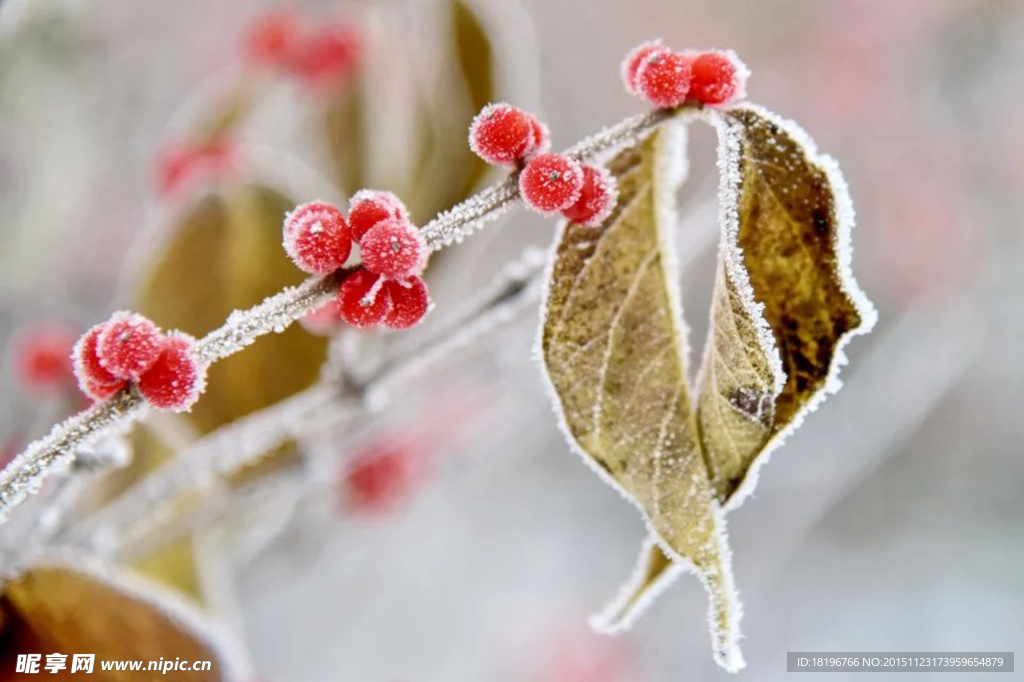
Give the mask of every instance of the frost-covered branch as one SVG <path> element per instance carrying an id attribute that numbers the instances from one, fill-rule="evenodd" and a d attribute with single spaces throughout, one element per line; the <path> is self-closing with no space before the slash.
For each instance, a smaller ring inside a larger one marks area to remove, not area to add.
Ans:
<path id="1" fill-rule="evenodd" d="M 107 401 L 94 405 L 54 426 L 48 434 L 32 443 L 5 467 L 0 478 L 0 523 L 6 521 L 10 511 L 25 500 L 27 496 L 38 491 L 44 481 L 52 472 L 64 470 L 72 461 L 77 448 L 90 442 L 99 435 L 119 425 L 138 419 L 145 412 L 145 401 L 133 390 L 126 390 Z"/>
<path id="2" fill-rule="evenodd" d="M 48 435 L 32 443 L 0 473 L 0 523 L 4 522 L 11 511 L 39 488 L 48 476 L 71 462 L 78 447 L 89 443 L 111 428 L 126 425 L 141 417 L 145 410 L 145 402 L 134 389 L 129 388 L 55 426 Z M 198 359 L 211 363 L 240 351 L 263 335 L 282 331 L 299 318 L 328 301 L 335 293 L 338 284 L 333 274 L 318 278 L 311 278 L 299 286 L 284 290 L 246 311 L 234 311 L 223 325 L 199 341 L 194 352 Z M 429 250 L 434 251 L 460 241 L 487 222 L 497 217 L 520 198 L 517 174 L 513 173 L 509 178 L 486 189 L 439 215 L 423 227 L 421 232 Z M 584 140 L 567 150 L 566 154 L 580 160 L 592 159 L 637 138 L 672 116 L 694 114 L 693 107 L 671 110 L 660 109 L 631 117 Z"/>
<path id="3" fill-rule="evenodd" d="M 544 260 L 542 250 L 530 246 L 517 260 L 508 264 L 480 294 L 429 333 L 394 346 L 383 360 L 365 376 L 355 377 L 354 387 L 342 376 L 343 385 L 329 378 L 287 399 L 224 426 L 198 440 L 145 479 L 135 484 L 115 500 L 67 531 L 63 541 L 71 544 L 92 543 L 104 546 L 121 544 L 119 538 L 142 519 L 147 523 L 159 522 L 162 515 L 175 511 L 172 502 L 179 496 L 198 487 L 215 490 L 221 477 L 252 463 L 289 440 L 307 436 L 367 410 L 367 404 L 379 405 L 380 399 L 362 400 L 362 395 L 386 393 L 388 389 L 424 371 L 457 350 L 509 320 L 525 305 L 539 299 L 539 282 Z"/>

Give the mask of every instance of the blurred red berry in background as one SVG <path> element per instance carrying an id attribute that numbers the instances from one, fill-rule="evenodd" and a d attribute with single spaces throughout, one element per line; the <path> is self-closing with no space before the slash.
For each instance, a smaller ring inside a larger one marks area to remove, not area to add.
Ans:
<path id="1" fill-rule="evenodd" d="M 422 472 L 422 461 L 412 443 L 401 439 L 383 439 L 370 443 L 358 452 L 343 473 L 342 483 L 345 506 L 359 512 L 380 513 L 392 510 L 411 492 Z"/>
<path id="2" fill-rule="evenodd" d="M 74 385 L 73 365 L 71 354 L 78 335 L 70 327 L 57 323 L 40 323 L 23 330 L 17 334 L 12 343 L 12 359 L 17 378 L 23 387 L 35 390 L 57 390 Z"/>
<path id="3" fill-rule="evenodd" d="M 233 167 L 235 160 L 234 147 L 224 140 L 212 140 L 200 143 L 184 143 L 170 146 L 161 151 L 156 162 L 156 182 L 159 193 L 165 195 L 178 191 L 194 183 L 210 182 L 220 178 Z"/>
<path id="4" fill-rule="evenodd" d="M 247 59 L 254 64 L 282 65 L 286 63 L 294 48 L 298 35 L 298 22 L 295 15 L 286 11 L 275 11 L 263 16 L 253 24 L 243 38 L 243 50 Z"/>
<path id="5" fill-rule="evenodd" d="M 309 332 L 319 335 L 330 335 L 339 329 L 344 323 L 338 299 L 334 298 L 322 306 L 308 313 L 300 319 L 301 325 Z"/>
<path id="6" fill-rule="evenodd" d="M 352 74 L 358 62 L 361 43 L 358 32 L 355 28 L 345 25 L 333 25 L 304 37 L 296 43 L 288 59 L 290 69 L 312 86 L 318 86 L 346 78 Z"/>

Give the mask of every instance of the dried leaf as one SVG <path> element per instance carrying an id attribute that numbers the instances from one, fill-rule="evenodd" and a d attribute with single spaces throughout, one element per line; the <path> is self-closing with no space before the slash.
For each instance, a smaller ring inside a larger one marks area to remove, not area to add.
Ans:
<path id="1" fill-rule="evenodd" d="M 698 416 L 712 479 L 721 502 L 734 509 L 756 482 L 756 469 L 773 448 L 829 393 L 839 388 L 838 369 L 846 361 L 841 349 L 853 335 L 866 333 L 874 323 L 874 311 L 849 273 L 849 236 L 853 218 L 846 187 L 832 159 L 819 155 L 813 143 L 801 129 L 761 109 L 748 106 L 710 115 L 720 137 L 720 156 L 724 162 L 721 255 L 712 310 L 712 323 L 698 401 Z"/>
<path id="2" fill-rule="evenodd" d="M 86 563 L 77 559 L 30 569 L 4 587 L 4 642 L 0 673 L 0 679 L 14 679 L 18 653 L 67 654 L 67 668 L 56 675 L 45 672 L 48 679 L 77 679 L 70 672 L 72 654 L 95 654 L 94 679 L 112 681 L 139 679 L 140 673 L 131 671 L 101 671 L 101 661 L 115 660 L 172 661 L 179 657 L 188 662 L 210 660 L 211 671 L 188 671 L 188 679 L 213 681 L 236 679 L 245 672 L 232 647 L 206 618 L 184 603 L 133 576 L 102 567 L 85 567 Z"/>
<path id="3" fill-rule="evenodd" d="M 812 140 L 798 127 L 756 107 L 744 106 L 708 114 L 719 135 L 722 172 L 720 194 L 721 247 L 709 332 L 699 386 L 697 413 L 702 449 L 719 503 L 728 510 L 737 507 L 756 484 L 756 470 L 828 393 L 839 389 L 838 370 L 845 361 L 842 349 L 852 336 L 870 331 L 876 313 L 851 276 L 849 240 L 854 218 L 846 186 L 833 160 L 818 153 Z M 606 613 L 611 623 L 629 623 L 671 577 L 669 560 L 657 545 L 649 542 L 642 551 L 641 566 Z"/>
<path id="4" fill-rule="evenodd" d="M 744 665 L 737 645 L 740 611 L 734 593 L 722 518 L 703 460 L 684 367 L 684 333 L 666 232 L 674 226 L 674 195 L 680 182 L 685 130 L 674 120 L 639 145 L 620 153 L 608 167 L 620 183 L 617 209 L 602 225 L 592 228 L 574 224 L 561 227 L 550 274 L 541 339 L 543 361 L 557 398 L 562 424 L 571 442 L 597 471 L 639 507 L 659 545 L 678 563 L 691 566 L 707 587 L 711 603 L 710 614 L 716 661 L 730 670 Z"/>
<path id="5" fill-rule="evenodd" d="M 252 184 L 231 186 L 203 198 L 182 217 L 140 293 L 139 309 L 165 328 L 177 328 L 199 336 L 219 326 L 233 310 L 247 308 L 287 286 L 300 282 L 304 276 L 289 260 L 281 247 L 281 223 L 284 213 L 294 205 L 288 198 L 267 187 Z M 304 332 L 298 324 L 281 333 L 261 340 L 252 347 L 211 366 L 207 391 L 188 417 L 204 433 L 239 417 L 277 402 L 312 384 L 317 378 L 326 353 L 326 340 Z"/>

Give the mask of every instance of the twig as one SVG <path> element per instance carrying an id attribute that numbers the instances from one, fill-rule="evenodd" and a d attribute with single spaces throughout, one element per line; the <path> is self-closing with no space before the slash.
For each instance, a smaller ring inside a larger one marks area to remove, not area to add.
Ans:
<path id="1" fill-rule="evenodd" d="M 144 413 L 144 401 L 133 389 L 129 389 L 55 426 L 48 435 L 32 443 L 0 473 L 0 523 L 5 522 L 10 512 L 39 488 L 48 476 L 71 461 L 77 448 L 115 425 L 128 425 Z M 247 311 L 234 311 L 222 326 L 199 341 L 196 353 L 198 358 L 211 363 L 240 351 L 264 334 L 284 331 L 292 322 L 328 301 L 336 288 L 335 275 L 312 278 L 300 285 L 280 292 Z M 517 174 L 484 190 L 438 216 L 421 229 L 430 251 L 458 242 L 497 216 L 519 198 Z M 591 159 L 604 152 L 617 148 L 654 128 L 670 116 L 695 114 L 693 109 L 658 110 L 631 117 L 575 145 L 566 152 L 580 160 Z"/>
<path id="2" fill-rule="evenodd" d="M 213 484 L 222 476 L 250 463 L 292 438 L 310 434 L 315 429 L 325 429 L 340 419 L 366 408 L 362 401 L 338 399 L 344 396 L 345 387 L 321 382 L 276 404 L 241 418 L 196 441 L 145 479 L 134 485 L 100 510 L 69 529 L 61 541 L 71 544 L 88 543 L 116 546 L 120 534 L 143 518 L 161 514 L 174 498 L 199 485 Z M 519 308 L 539 296 L 538 283 L 543 264 L 540 250 L 531 247 L 501 272 L 490 285 L 461 312 L 412 344 L 396 344 L 383 362 L 358 381 L 367 390 L 377 391 L 424 370 L 460 347 L 510 319 Z"/>
<path id="3" fill-rule="evenodd" d="M 10 511 L 39 489 L 46 478 L 53 472 L 64 470 L 74 460 L 74 452 L 78 447 L 89 443 L 97 437 L 116 425 L 133 421 L 145 413 L 145 402 L 135 390 L 125 390 L 107 401 L 94 405 L 54 426 L 48 435 L 33 442 L 5 467 L 0 478 L 0 523 L 6 522 Z"/>

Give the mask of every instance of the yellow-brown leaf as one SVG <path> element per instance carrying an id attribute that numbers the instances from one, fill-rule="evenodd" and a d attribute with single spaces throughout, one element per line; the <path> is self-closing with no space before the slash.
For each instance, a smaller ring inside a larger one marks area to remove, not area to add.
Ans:
<path id="1" fill-rule="evenodd" d="M 718 508 L 703 460 L 684 367 L 682 322 L 668 260 L 665 216 L 673 215 L 674 195 L 681 177 L 668 169 L 677 168 L 684 151 L 684 129 L 673 121 L 638 145 L 619 154 L 609 167 L 619 183 L 619 199 L 614 213 L 599 227 L 568 224 L 559 234 L 549 280 L 541 342 L 543 357 L 567 434 L 587 461 L 640 508 L 660 545 L 678 561 L 693 565 L 710 595 L 716 659 L 731 669 L 743 665 L 737 645 L 739 612 L 734 600 L 729 559 Z"/>

